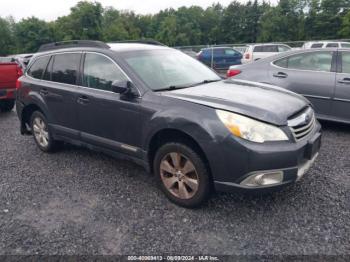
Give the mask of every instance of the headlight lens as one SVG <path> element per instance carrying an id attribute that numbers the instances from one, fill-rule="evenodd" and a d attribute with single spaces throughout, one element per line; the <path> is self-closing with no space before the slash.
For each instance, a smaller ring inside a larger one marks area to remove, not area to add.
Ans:
<path id="1" fill-rule="evenodd" d="M 224 125 L 229 129 L 232 134 L 236 136 L 253 142 L 262 143 L 266 141 L 286 141 L 289 139 L 284 132 L 280 128 L 258 121 L 252 119 L 244 116 L 229 112 L 220 110 L 216 110 L 217 115 Z"/>

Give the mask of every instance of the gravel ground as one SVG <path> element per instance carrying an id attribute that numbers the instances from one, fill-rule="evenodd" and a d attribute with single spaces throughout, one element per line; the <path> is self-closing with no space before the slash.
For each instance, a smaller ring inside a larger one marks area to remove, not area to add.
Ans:
<path id="1" fill-rule="evenodd" d="M 136 165 L 84 149 L 68 146 L 54 154 L 43 154 L 35 145 L 32 137 L 20 136 L 19 125 L 15 112 L 0 115 L 0 254 L 69 254 L 140 254 L 210 254 L 214 255 L 231 254 L 262 254 L 266 255 L 279 254 L 327 254 L 331 255 L 350 254 L 350 126 L 324 123 L 324 137 L 322 150 L 315 166 L 300 182 L 280 192 L 265 196 L 244 196 L 236 194 L 217 194 L 202 208 L 194 210 L 183 209 L 169 202 L 156 187 L 152 176 Z"/>

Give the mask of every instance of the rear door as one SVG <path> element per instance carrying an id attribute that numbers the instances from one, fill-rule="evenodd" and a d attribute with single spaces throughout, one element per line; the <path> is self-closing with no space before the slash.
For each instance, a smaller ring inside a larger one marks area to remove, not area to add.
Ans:
<path id="1" fill-rule="evenodd" d="M 326 51 L 319 51 L 300 53 L 283 58 L 272 62 L 269 72 L 269 76 L 271 83 L 285 88 L 292 91 L 303 95 L 312 102 L 318 114 L 326 116 L 331 115 L 331 104 L 335 86 L 335 70 L 336 52 L 324 50 Z"/>
<path id="2" fill-rule="evenodd" d="M 350 121 L 350 51 L 340 51 L 338 57 L 339 61 L 338 66 L 339 64 L 338 72 L 336 76 L 336 86 L 333 104 L 332 105 L 332 112 L 335 117 L 345 121 Z"/>
<path id="3" fill-rule="evenodd" d="M 51 114 L 51 123 L 57 136 L 61 136 L 70 137 L 74 139 L 79 139 L 78 125 L 77 104 L 76 106 L 77 95 L 80 88 L 77 84 L 78 78 L 78 73 L 81 60 L 81 53 L 62 53 L 60 54 L 56 54 L 52 56 L 42 80 L 43 85 L 41 86 L 40 93 L 47 105 Z"/>

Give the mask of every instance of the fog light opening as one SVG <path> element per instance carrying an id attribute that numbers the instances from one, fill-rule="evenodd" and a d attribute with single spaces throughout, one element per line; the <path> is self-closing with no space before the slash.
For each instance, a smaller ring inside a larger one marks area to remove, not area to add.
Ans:
<path id="1" fill-rule="evenodd" d="M 253 187 L 265 186 L 278 184 L 282 182 L 283 182 L 283 171 L 274 171 L 276 172 L 272 172 L 266 173 L 267 172 L 261 173 L 256 173 L 251 175 L 241 182 L 240 184 L 244 186 Z"/>

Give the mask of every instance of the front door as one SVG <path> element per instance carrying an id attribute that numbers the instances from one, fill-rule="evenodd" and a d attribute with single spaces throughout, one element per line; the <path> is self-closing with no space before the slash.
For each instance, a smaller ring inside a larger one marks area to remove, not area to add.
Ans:
<path id="1" fill-rule="evenodd" d="M 141 135 L 139 116 L 139 108 L 140 98 L 123 99 L 120 94 L 112 92 L 112 83 L 116 81 L 128 80 L 127 77 L 112 59 L 102 54 L 96 53 L 86 53 L 84 57 L 84 66 L 82 74 L 82 89 L 77 100 L 78 106 L 79 122 L 82 140 L 90 144 L 133 155 L 140 153 L 137 142 Z"/>

